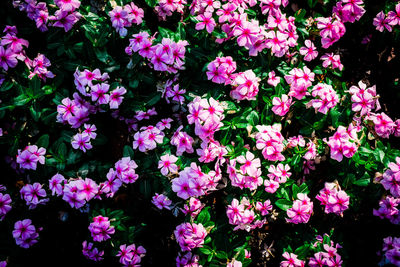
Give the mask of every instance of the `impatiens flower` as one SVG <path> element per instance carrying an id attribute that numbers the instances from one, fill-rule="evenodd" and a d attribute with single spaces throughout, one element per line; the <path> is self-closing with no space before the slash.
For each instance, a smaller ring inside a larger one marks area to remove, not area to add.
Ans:
<path id="1" fill-rule="evenodd" d="M 170 173 L 177 173 L 178 168 L 176 164 L 174 163 L 179 159 L 173 155 L 166 154 L 166 155 L 161 156 L 160 160 L 158 164 L 158 168 L 161 168 L 161 173 L 165 176 L 167 176 L 169 172 Z"/>
<path id="2" fill-rule="evenodd" d="M 106 83 L 99 83 L 101 84 L 97 84 L 91 87 L 91 96 L 92 101 L 97 101 L 98 104 L 108 104 L 110 99 L 110 95 L 105 93 L 109 92 L 108 91 L 110 86 Z"/>
<path id="3" fill-rule="evenodd" d="M 310 61 L 314 59 L 318 56 L 318 52 L 315 46 L 310 40 L 306 40 L 305 43 L 305 47 L 301 47 L 300 50 L 300 54 L 304 56 L 304 60 L 306 61 Z"/>
<path id="4" fill-rule="evenodd" d="M 16 158 L 17 163 L 19 163 L 21 168 L 26 169 L 31 169 L 36 170 L 37 165 L 37 161 L 38 162 L 42 164 L 45 164 L 45 160 L 44 156 L 47 150 L 43 148 L 39 148 L 35 145 L 31 146 L 29 146 L 25 148 L 22 152 L 18 150 L 17 160 Z"/>
<path id="5" fill-rule="evenodd" d="M 86 152 L 86 150 L 90 150 L 92 147 L 91 143 L 90 142 L 91 138 L 87 134 L 83 133 L 84 134 L 79 133 L 73 136 L 73 140 L 71 142 L 73 148 L 83 150 L 81 151 Z"/>
<path id="6" fill-rule="evenodd" d="M 124 244 L 120 246 L 120 250 L 116 256 L 121 258 L 119 260 L 122 265 L 127 266 L 140 266 L 141 258 L 145 256 L 146 250 L 144 247 L 140 246 L 136 247 L 135 243 L 128 246 Z"/>

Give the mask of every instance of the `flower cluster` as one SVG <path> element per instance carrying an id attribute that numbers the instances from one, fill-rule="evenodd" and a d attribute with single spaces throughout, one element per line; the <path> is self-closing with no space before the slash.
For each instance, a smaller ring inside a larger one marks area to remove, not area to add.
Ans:
<path id="1" fill-rule="evenodd" d="M 122 37 L 126 36 L 127 34 L 127 29 L 124 27 L 129 27 L 133 24 L 141 25 L 144 16 L 144 12 L 142 8 L 137 7 L 132 1 L 131 3 L 127 4 L 123 7 L 119 6 L 115 6 L 113 10 L 108 13 L 110 17 L 112 24 L 112 25 L 120 35 Z"/>
<path id="2" fill-rule="evenodd" d="M 141 246 L 136 247 L 135 243 L 130 245 L 123 244 L 122 246 L 121 244 L 117 255 L 115 256 L 119 257 L 119 262 L 125 266 L 140 266 L 141 259 L 145 256 L 146 252 L 145 248 Z"/>
<path id="3" fill-rule="evenodd" d="M 175 178 L 171 181 L 172 183 L 172 190 L 177 193 L 177 196 L 181 198 L 186 200 L 190 197 L 197 197 L 205 194 L 205 193 L 209 188 L 209 181 L 212 177 L 203 173 L 200 167 L 195 164 L 197 163 L 192 163 L 190 167 L 185 168 L 179 172 L 179 177 Z"/>
<path id="4" fill-rule="evenodd" d="M 343 65 L 341 62 L 340 57 L 340 55 L 336 55 L 333 53 L 327 53 L 322 56 L 321 55 L 321 60 L 323 60 L 322 66 L 327 69 L 330 65 L 332 69 L 338 69 L 341 71 L 342 71 L 344 66 Z"/>
<path id="5" fill-rule="evenodd" d="M 25 220 L 18 221 L 15 223 L 13 232 L 12 233 L 17 245 L 23 248 L 28 248 L 38 242 L 37 237 L 38 239 L 39 235 L 38 233 L 41 229 L 42 228 L 36 229 L 35 227 L 30 219 L 23 219 Z"/>
<path id="6" fill-rule="evenodd" d="M 400 158 L 396 156 L 396 162 L 390 162 L 388 167 L 383 174 L 378 180 L 383 186 L 390 194 L 384 197 L 379 203 L 379 209 L 373 211 L 374 215 L 378 216 L 382 219 L 384 218 L 389 219 L 391 223 L 396 224 L 400 223 L 400 213 L 397 207 L 400 203 Z"/>
<path id="7" fill-rule="evenodd" d="M 343 158 L 343 156 L 350 158 L 354 155 L 358 148 L 357 128 L 350 124 L 347 129 L 343 126 L 339 126 L 336 132 L 330 137 L 328 141 L 324 140 L 330 148 L 330 154 L 331 158 L 336 160 L 340 162 Z"/>
<path id="8" fill-rule="evenodd" d="M 94 244 L 85 240 L 82 244 L 83 248 L 82 250 L 82 254 L 88 259 L 95 261 L 99 261 L 103 260 L 104 251 L 102 250 L 97 249 L 99 248 L 94 247 Z"/>
<path id="9" fill-rule="evenodd" d="M 133 34 L 131 39 L 129 39 L 130 45 L 124 49 L 128 55 L 132 55 L 133 52 L 138 52 L 140 56 L 144 57 L 150 61 L 150 65 L 154 70 L 159 71 L 171 73 L 177 73 L 178 70 L 184 70 L 184 62 L 186 49 L 185 48 L 188 44 L 188 42 L 182 40 L 175 42 L 169 38 L 163 38 L 161 42 L 157 44 L 153 44 L 154 37 L 150 37 L 147 32 L 141 32 L 137 34 Z"/>
<path id="10" fill-rule="evenodd" d="M 248 70 L 244 72 L 234 73 L 236 69 L 236 62 L 230 57 L 217 57 L 214 61 L 210 62 L 207 67 L 209 69 L 206 73 L 208 79 L 215 83 L 223 84 L 227 85 L 230 84 L 233 88 L 230 94 L 232 98 L 238 101 L 245 100 L 254 100 L 259 91 L 259 86 L 260 78 L 258 78 L 252 70 Z"/>
<path id="11" fill-rule="evenodd" d="M 351 95 L 352 106 L 352 110 L 355 112 L 360 112 L 361 117 L 362 116 L 368 114 L 373 110 L 378 110 L 380 109 L 380 105 L 378 99 L 379 96 L 377 94 L 375 85 L 367 88 L 367 86 L 364 82 L 360 81 L 359 80 L 358 86 L 354 85 L 350 87 L 349 92 Z"/>
<path id="12" fill-rule="evenodd" d="M 157 14 L 159 19 L 164 20 L 166 20 L 166 16 L 170 16 L 174 13 L 172 12 L 177 12 L 183 14 L 183 12 L 184 8 L 188 1 L 184 0 L 160 0 L 156 3 L 158 3 L 154 8 L 154 10 Z"/>
<path id="13" fill-rule="evenodd" d="M 95 139 L 97 135 L 95 132 L 97 129 L 95 125 L 84 124 L 85 130 L 81 133 L 77 133 L 77 134 L 73 136 L 73 140 L 71 142 L 72 147 L 75 149 L 79 149 L 85 152 L 88 150 L 92 148 L 91 142 L 90 144 L 91 139 Z"/>
<path id="14" fill-rule="evenodd" d="M 375 26 L 377 31 L 383 32 L 385 29 L 390 32 L 392 31 L 392 27 L 400 24 L 400 3 L 398 3 L 395 7 L 395 8 L 394 12 L 393 10 L 389 11 L 386 15 L 382 10 L 376 16 L 373 21 L 373 25 Z"/>
<path id="15" fill-rule="evenodd" d="M 305 96 L 310 94 L 307 90 L 312 84 L 314 80 L 315 75 L 308 67 L 304 66 L 303 69 L 295 68 L 293 69 L 286 75 L 284 77 L 286 81 L 290 86 L 290 91 L 288 95 L 291 96 L 295 97 L 296 99 L 300 100 Z"/>
<path id="16" fill-rule="evenodd" d="M 175 228 L 174 234 L 177 241 L 180 246 L 182 251 L 190 251 L 195 248 L 203 246 L 205 237 L 207 236 L 207 232 L 203 225 L 202 224 L 188 223 L 182 223 Z"/>
<path id="17" fill-rule="evenodd" d="M 42 148 L 39 148 L 35 145 L 31 145 L 26 147 L 23 151 L 19 150 L 18 149 L 18 153 L 16 157 L 16 160 L 22 169 L 29 169 L 36 170 L 38 161 L 41 165 L 45 164 L 45 159 L 46 149 L 41 147 Z"/>
<path id="18" fill-rule="evenodd" d="M 195 134 L 201 138 L 205 142 L 214 141 L 214 133 L 219 130 L 223 123 L 221 122 L 224 118 L 223 111 L 224 113 L 224 109 L 220 103 L 212 98 L 207 99 L 203 99 L 197 96 L 192 102 L 188 104 L 189 113 L 187 117 L 189 124 L 195 124 Z"/>
<path id="19" fill-rule="evenodd" d="M 21 188 L 20 192 L 21 196 L 21 198 L 25 200 L 27 205 L 28 205 L 29 209 L 35 209 L 37 205 L 46 203 L 50 200 L 47 198 L 48 199 L 43 198 L 46 197 L 46 191 L 41 187 L 43 186 L 39 183 L 34 183 L 33 185 L 29 184 L 27 184 Z M 38 199 L 41 197 L 43 199 Z"/>
<path id="20" fill-rule="evenodd" d="M 345 34 L 346 30 L 344 23 L 343 23 L 338 17 L 335 16 L 331 17 L 320 17 L 316 18 L 317 23 L 317 27 L 320 31 L 319 33 L 321 37 L 321 43 L 323 48 L 328 48 L 336 42 Z"/>
<path id="21" fill-rule="evenodd" d="M 336 183 L 325 183 L 325 186 L 319 193 L 316 197 L 321 203 L 325 208 L 325 213 L 335 213 L 335 214 L 343 216 L 343 212 L 349 207 L 349 202 L 350 198 L 345 191 L 340 189 L 340 186 Z"/>
<path id="22" fill-rule="evenodd" d="M 228 171 L 229 177 L 231 181 L 232 186 L 238 187 L 242 189 L 244 188 L 248 188 L 251 190 L 256 190 L 258 186 L 262 185 L 263 181 L 261 174 L 261 162 L 259 158 L 255 158 L 254 154 L 249 151 L 247 151 L 245 156 L 240 156 L 234 159 L 231 159 L 228 166 Z"/>
<path id="23" fill-rule="evenodd" d="M 191 253 L 192 252 L 188 252 L 182 255 L 179 253 L 176 259 L 176 266 L 179 267 L 200 267 L 201 265 L 200 266 L 198 262 L 199 260 L 199 256 Z"/>
<path id="24" fill-rule="evenodd" d="M 189 153 L 193 153 L 194 151 L 193 147 L 194 139 L 185 132 L 180 130 L 184 129 L 183 128 L 183 126 L 180 126 L 176 131 L 172 137 L 170 142 L 171 144 L 176 146 L 177 147 L 176 156 L 180 156 L 185 152 Z"/>
<path id="25" fill-rule="evenodd" d="M 195 218 L 200 212 L 205 205 L 201 203 L 202 202 L 198 199 L 193 197 L 191 197 L 188 203 L 184 205 L 182 211 L 185 215 L 189 215 L 188 214 L 193 218 Z"/>
<path id="26" fill-rule="evenodd" d="M 257 219 L 255 210 L 261 214 L 267 215 L 269 210 L 271 209 L 270 202 L 266 201 L 265 203 L 257 203 L 255 208 L 253 207 L 247 198 L 243 198 L 240 202 L 236 199 L 233 199 L 230 205 L 227 206 L 226 213 L 230 224 L 235 225 L 234 231 L 241 229 L 241 230 L 245 230 L 248 232 L 253 229 L 262 227 L 265 223 L 267 219 Z"/>
<path id="27" fill-rule="evenodd" d="M 50 71 L 47 68 L 51 66 L 50 60 L 44 55 L 42 54 L 38 54 L 38 56 L 28 65 L 29 69 L 31 66 L 34 70 L 30 72 L 29 78 L 33 78 L 36 74 L 41 80 L 46 81 L 46 78 L 54 78 L 54 74 Z"/>
<path id="28" fill-rule="evenodd" d="M 143 127 L 139 131 L 134 134 L 133 149 L 139 149 L 139 151 L 143 152 L 155 149 L 157 145 L 158 144 L 162 144 L 164 139 L 164 135 L 166 134 L 156 127 L 149 125 L 151 126 Z"/>
<path id="29" fill-rule="evenodd" d="M 272 165 L 268 168 L 269 174 L 267 174 L 267 175 L 269 179 L 265 179 L 264 183 L 265 189 L 266 192 L 271 193 L 271 194 L 276 192 L 280 185 L 281 184 L 285 183 L 290 176 L 291 176 L 291 172 L 289 172 L 290 168 L 288 164 L 282 165 L 284 164 L 280 163 L 276 166 Z"/>
<path id="30" fill-rule="evenodd" d="M 276 160 L 282 161 L 286 158 L 281 153 L 285 147 L 283 143 L 284 139 L 281 133 L 282 126 L 279 124 L 275 124 L 273 125 L 267 125 L 269 126 L 261 125 L 257 125 L 256 128 L 258 131 L 255 136 L 257 149 L 262 150 L 262 154 L 264 158 L 270 161 L 278 161 Z"/>
<path id="31" fill-rule="evenodd" d="M 233 58 L 229 56 L 227 57 L 218 57 L 207 65 L 207 69 L 208 71 L 206 72 L 208 80 L 212 80 L 212 82 L 220 84 L 226 84 L 224 85 L 231 84 L 232 82 L 232 78 L 233 74 L 236 70 L 236 62 L 232 59 Z"/>
<path id="32" fill-rule="evenodd" d="M 301 223 L 306 223 L 308 222 L 313 211 L 313 203 L 307 195 L 302 193 L 298 193 L 297 198 L 293 203 L 292 207 L 287 210 L 287 216 L 290 218 L 285 221 L 296 224 Z"/>
<path id="33" fill-rule="evenodd" d="M 17 37 L 17 30 L 15 26 L 6 26 L 4 30 L 5 35 L 1 37 L 0 48 L 0 65 L 6 72 L 10 68 L 14 68 L 18 64 L 18 60 L 25 61 L 28 66 L 29 64 L 29 60 L 26 55 L 24 48 L 29 46 L 29 42 L 27 40 Z"/>
<path id="34" fill-rule="evenodd" d="M 324 237 L 320 236 L 316 236 L 317 241 L 312 246 L 318 248 L 318 251 L 314 253 L 313 257 L 311 257 L 308 264 L 312 267 L 329 266 L 338 266 L 338 267 L 342 266 L 343 261 L 341 259 L 341 255 L 338 254 L 338 249 L 342 248 L 338 243 L 336 244 L 331 240 L 328 244 L 324 242 Z M 329 236 L 326 234 L 324 234 L 324 236 Z"/>
<path id="35" fill-rule="evenodd" d="M 309 102 L 307 103 L 306 107 L 310 107 L 312 106 L 315 110 L 324 114 L 327 114 L 328 111 L 334 107 L 339 103 L 339 96 L 337 95 L 335 90 L 333 90 L 332 86 L 327 84 L 322 83 L 318 83 L 320 84 L 315 85 L 312 90 L 312 96 L 316 99 L 313 99 Z"/>
<path id="36" fill-rule="evenodd" d="M 95 197 L 99 192 L 99 187 L 96 182 L 89 178 L 81 179 L 83 178 L 76 179 L 72 179 L 67 183 L 65 183 L 65 178 L 57 174 L 52 177 L 51 183 L 55 184 L 54 190 L 57 195 L 61 192 L 57 191 L 62 187 L 62 183 L 64 183 L 63 192 L 59 195 L 62 195 L 62 199 L 66 201 L 72 207 L 78 209 L 82 207 L 89 201 Z"/>
<path id="37" fill-rule="evenodd" d="M 113 226 L 111 226 L 110 221 L 108 217 L 104 217 L 100 215 L 93 218 L 93 222 L 89 225 L 89 230 L 93 239 L 93 241 L 100 242 L 107 240 L 111 238 L 110 234 L 111 235 L 115 233 L 115 230 Z"/>
<path id="38" fill-rule="evenodd" d="M 383 246 L 382 251 L 384 254 L 384 258 L 390 263 L 396 266 L 400 266 L 400 237 L 395 237 L 389 236 L 383 239 Z"/>
<path id="39" fill-rule="evenodd" d="M 363 6 L 363 0 L 341 0 L 336 3 L 336 5 L 333 9 L 333 13 L 337 15 L 341 20 L 343 23 L 348 22 L 353 23 L 357 20 L 358 21 L 363 15 L 366 12 Z"/>
<path id="40" fill-rule="evenodd" d="M 55 0 L 54 2 L 58 8 L 55 12 L 53 16 L 50 16 L 46 2 L 42 2 L 23 0 L 13 0 L 13 5 L 21 11 L 25 11 L 29 19 L 35 21 L 37 28 L 41 31 L 46 31 L 48 30 L 47 26 L 50 26 L 64 28 L 65 32 L 69 31 L 78 20 L 82 17 L 80 13 L 76 10 L 80 7 L 81 3 L 79 0 Z M 52 20 L 52 23 L 48 22 Z"/>

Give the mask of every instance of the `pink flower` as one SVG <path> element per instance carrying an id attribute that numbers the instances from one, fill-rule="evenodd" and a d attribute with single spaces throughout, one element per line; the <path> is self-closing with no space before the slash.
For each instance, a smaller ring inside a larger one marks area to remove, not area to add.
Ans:
<path id="1" fill-rule="evenodd" d="M 110 99 L 110 95 L 105 93 L 109 92 L 108 91 L 110 86 L 106 83 L 100 83 L 91 87 L 91 97 L 92 101 L 97 101 L 98 104 L 108 104 Z"/>
<path id="2" fill-rule="evenodd" d="M 16 54 L 13 53 L 11 49 L 4 49 L 4 47 L 2 46 L 0 46 L 0 65 L 3 69 L 7 71 L 9 67 L 12 68 L 13 68 L 17 65 L 18 61 L 17 62 Z"/>
<path id="3" fill-rule="evenodd" d="M 6 194 L 0 193 L 0 221 L 4 219 L 5 215 L 11 210 L 11 203 L 12 201 L 9 194 Z"/>
<path id="4" fill-rule="evenodd" d="M 118 87 L 112 91 L 111 92 L 109 97 L 109 101 L 110 109 L 118 109 L 119 106 L 122 102 L 124 98 L 123 95 L 127 92 L 125 88 L 123 87 Z"/>
<path id="5" fill-rule="evenodd" d="M 306 40 L 305 43 L 305 47 L 301 47 L 300 50 L 300 54 L 304 56 L 304 60 L 306 61 L 310 61 L 314 59 L 318 56 L 318 51 L 317 51 L 315 46 L 310 40 Z"/>
<path id="6" fill-rule="evenodd" d="M 170 204 L 171 206 L 172 201 L 168 199 L 168 197 L 162 194 L 158 194 L 156 193 L 154 197 L 153 195 L 152 202 L 157 208 L 161 210 L 161 209 L 165 208 L 169 210 L 171 209 Z"/>
<path id="7" fill-rule="evenodd" d="M 55 15 L 50 17 L 49 20 L 55 21 L 53 24 L 54 27 L 57 27 L 64 28 L 65 32 L 68 32 L 72 27 L 81 17 L 80 13 L 79 12 L 75 12 L 71 13 L 67 11 L 63 10 L 56 10 Z"/>
<path id="8" fill-rule="evenodd" d="M 383 32 L 385 28 L 390 32 L 392 31 L 392 28 L 390 24 L 389 25 L 390 21 L 386 16 L 383 11 L 380 11 L 376 16 L 373 21 L 373 25 L 376 26 L 376 29 L 381 32 Z"/>
<path id="9" fill-rule="evenodd" d="M 71 142 L 72 147 L 75 149 L 79 149 L 83 151 L 84 152 L 86 152 L 86 150 L 90 150 L 92 147 L 91 143 L 90 142 L 90 137 L 86 134 L 81 134 L 79 133 L 73 136 L 73 140 Z"/>
<path id="10" fill-rule="evenodd" d="M 79 0 L 54 0 L 55 4 L 62 10 L 67 11 L 73 11 L 79 7 L 81 3 Z"/>
<path id="11" fill-rule="evenodd" d="M 280 82 L 280 77 L 276 76 L 275 71 L 272 71 L 268 73 L 268 77 L 269 77 L 267 82 L 268 82 L 269 85 L 276 87 Z"/>
<path id="12" fill-rule="evenodd" d="M 161 156 L 160 160 L 158 164 L 158 168 L 161 168 L 161 173 L 165 176 L 166 176 L 170 173 L 177 173 L 178 169 L 177 165 L 174 163 L 179 159 L 173 155 L 166 154 L 166 155 Z"/>
<path id="13" fill-rule="evenodd" d="M 214 28 L 216 25 L 215 21 L 212 17 L 212 13 L 210 12 L 206 12 L 203 14 L 201 14 L 196 17 L 196 18 L 199 22 L 196 24 L 195 29 L 197 30 L 201 30 L 205 28 L 206 28 L 207 32 L 210 33 L 214 30 Z"/>
<path id="14" fill-rule="evenodd" d="M 63 184 L 65 181 L 65 179 L 63 175 L 56 173 L 49 181 L 49 188 L 52 192 L 52 196 L 53 195 L 57 194 L 55 195 L 59 196 L 63 194 Z"/>
<path id="15" fill-rule="evenodd" d="M 281 262 L 280 265 L 282 267 L 300 267 L 304 266 L 304 263 L 300 260 L 298 259 L 296 254 L 291 253 L 289 254 L 288 252 L 284 252 L 282 256 L 287 260 Z"/>
<path id="16" fill-rule="evenodd" d="M 276 115 L 281 116 L 285 116 L 286 114 L 289 110 L 292 103 L 292 98 L 287 96 L 288 95 L 284 94 L 280 97 L 282 98 L 275 97 L 273 98 L 272 103 L 273 105 L 272 110 Z"/>

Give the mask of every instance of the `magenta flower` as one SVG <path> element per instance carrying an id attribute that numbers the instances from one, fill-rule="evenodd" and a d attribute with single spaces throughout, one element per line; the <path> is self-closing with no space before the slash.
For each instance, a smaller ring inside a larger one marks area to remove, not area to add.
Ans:
<path id="1" fill-rule="evenodd" d="M 197 30 L 201 30 L 205 28 L 206 28 L 207 32 L 210 33 L 213 31 L 216 24 L 215 20 L 212 17 L 212 12 L 204 12 L 204 13 L 197 16 L 196 18 L 199 22 L 196 24 L 195 29 Z"/>
<path id="2" fill-rule="evenodd" d="M 63 194 L 63 184 L 65 181 L 65 179 L 63 175 L 56 173 L 49 181 L 49 188 L 52 192 L 52 195 L 56 195 L 59 196 Z"/>
<path id="3" fill-rule="evenodd" d="M 6 194 L 0 193 L 0 221 L 2 221 L 7 213 L 11 210 L 11 203 L 12 201 L 9 194 Z"/>
<path id="4" fill-rule="evenodd" d="M 384 13 L 385 12 L 381 11 L 376 16 L 373 21 L 373 25 L 376 26 L 376 30 L 383 32 L 385 28 L 390 32 L 392 31 L 392 28 L 390 24 L 391 21 L 388 18 Z"/>
<path id="5" fill-rule="evenodd" d="M 158 194 L 156 193 L 154 197 L 153 195 L 152 202 L 158 209 L 162 210 L 164 208 L 169 210 L 171 209 L 170 204 L 171 206 L 172 201 L 168 199 L 168 197 L 162 194 Z"/>
<path id="6" fill-rule="evenodd" d="M 117 87 L 117 88 L 112 91 L 111 91 L 110 95 L 109 100 L 110 109 L 118 109 L 119 106 L 122 102 L 124 98 L 123 95 L 127 92 L 125 88 L 123 87 Z"/>
<path id="7" fill-rule="evenodd" d="M 55 4 L 62 10 L 67 11 L 75 11 L 73 10 L 78 9 L 81 3 L 79 0 L 54 0 Z"/>
<path id="8" fill-rule="evenodd" d="M 73 26 L 80 18 L 81 16 L 79 12 L 73 12 L 71 13 L 67 11 L 63 10 L 56 10 L 55 15 L 50 17 L 49 20 L 55 21 L 53 24 L 54 27 L 57 27 L 64 28 L 65 32 L 68 32 Z"/>
<path id="9" fill-rule="evenodd" d="M 178 159 L 178 158 L 173 155 L 166 154 L 166 155 L 161 156 L 160 160 L 158 164 L 158 168 L 161 168 L 161 173 L 165 176 L 166 176 L 170 173 L 177 173 L 178 169 L 177 165 L 175 164 Z"/>
<path id="10" fill-rule="evenodd" d="M 91 97 L 92 101 L 97 101 L 98 104 L 108 104 L 110 99 L 110 95 L 105 93 L 109 92 L 108 91 L 110 87 L 110 85 L 106 83 L 99 83 L 101 84 L 97 84 L 91 87 Z"/>
<path id="11" fill-rule="evenodd" d="M 304 60 L 306 61 L 310 61 L 314 59 L 318 56 L 318 52 L 315 46 L 310 40 L 306 40 L 305 43 L 305 47 L 301 47 L 300 50 L 300 54 L 304 56 Z"/>
<path id="12" fill-rule="evenodd" d="M 304 266 L 304 262 L 298 259 L 296 254 L 292 253 L 284 252 L 282 256 L 286 259 L 280 263 L 280 266 L 283 267 L 300 267 Z"/>
<path id="13" fill-rule="evenodd" d="M 38 242 L 37 239 L 39 235 L 36 228 L 35 227 L 30 219 L 26 219 L 21 221 L 17 221 L 14 226 L 14 229 L 12 233 L 16 241 L 16 244 L 24 248 L 28 248 L 34 244 Z"/>
<path id="14" fill-rule="evenodd" d="M 95 247 L 93 247 L 93 243 L 89 243 L 86 241 L 85 240 L 82 244 L 83 247 L 82 252 L 85 257 L 91 260 L 95 261 L 99 261 L 103 260 L 104 250 L 102 251 Z"/>
<path id="15" fill-rule="evenodd" d="M 93 123 L 92 125 L 88 124 L 84 124 L 85 131 L 84 129 L 83 134 L 84 134 L 88 135 L 90 139 L 95 139 L 97 135 L 97 133 L 95 132 L 97 129 L 95 125 Z"/>
<path id="16" fill-rule="evenodd" d="M 115 231 L 114 227 L 110 225 L 110 222 L 107 217 L 104 217 L 100 215 L 98 216 L 93 218 L 93 222 L 89 225 L 89 230 L 90 230 L 93 241 L 100 242 L 107 240 L 111 238 L 110 234 L 111 235 L 115 233 Z"/>
<path id="17" fill-rule="evenodd" d="M 71 142 L 72 147 L 75 149 L 79 149 L 83 151 L 84 152 L 86 152 L 86 150 L 90 150 L 92 147 L 92 146 L 90 142 L 91 138 L 86 134 L 85 133 L 83 134 L 79 133 L 73 136 L 73 140 Z"/>
<path id="18" fill-rule="evenodd" d="M 3 46 L 0 46 L 0 65 L 6 72 L 10 66 L 10 68 L 14 68 L 17 64 L 18 62 L 16 57 L 17 55 L 10 49 L 9 48 L 5 49 L 4 48 Z"/>
<path id="19" fill-rule="evenodd" d="M 272 110 L 276 115 L 281 116 L 285 116 L 286 114 L 289 110 L 292 103 L 292 98 L 287 96 L 288 95 L 284 94 L 280 97 L 282 98 L 275 97 L 273 98 L 272 103 L 273 105 Z"/>
<path id="20" fill-rule="evenodd" d="M 21 52 L 23 50 L 23 46 L 27 47 L 29 46 L 29 42 L 28 41 L 21 38 L 18 38 L 16 35 L 9 33 L 8 34 L 2 37 L 0 44 L 2 46 L 6 46 L 7 44 L 9 49 L 10 48 L 12 52 L 17 53 Z"/>

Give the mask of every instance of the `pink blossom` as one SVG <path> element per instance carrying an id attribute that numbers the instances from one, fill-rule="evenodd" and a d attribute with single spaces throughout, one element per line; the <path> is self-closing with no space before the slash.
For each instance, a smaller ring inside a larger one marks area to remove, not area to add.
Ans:
<path id="1" fill-rule="evenodd" d="M 304 56 L 304 60 L 306 61 L 310 61 L 314 59 L 318 56 L 318 51 L 317 51 L 315 46 L 310 40 L 306 40 L 305 43 L 305 47 L 301 47 L 300 50 L 300 54 Z"/>
<path id="2" fill-rule="evenodd" d="M 196 17 L 196 18 L 199 22 L 196 24 L 195 29 L 197 30 L 201 30 L 205 28 L 206 28 L 207 32 L 210 33 L 214 30 L 214 28 L 216 25 L 215 21 L 212 17 L 212 13 L 210 12 L 206 12 L 203 14 L 201 14 Z"/>
<path id="3" fill-rule="evenodd" d="M 166 155 L 161 156 L 160 160 L 158 164 L 158 168 L 161 168 L 161 173 L 165 176 L 166 176 L 170 173 L 177 173 L 178 169 L 177 165 L 175 164 L 178 159 L 178 158 L 173 155 L 166 154 Z"/>
<path id="4" fill-rule="evenodd" d="M 292 98 L 287 96 L 288 95 L 284 94 L 280 97 L 282 98 L 275 97 L 273 98 L 272 103 L 273 105 L 272 110 L 276 115 L 281 116 L 285 116 L 286 114 L 289 110 L 292 103 Z"/>

